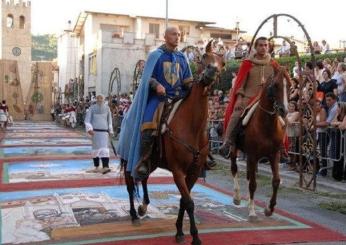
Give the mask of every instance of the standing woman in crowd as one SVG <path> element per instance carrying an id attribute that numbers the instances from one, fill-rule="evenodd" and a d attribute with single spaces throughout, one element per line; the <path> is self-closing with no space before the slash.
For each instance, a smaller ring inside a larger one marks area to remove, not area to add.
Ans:
<path id="1" fill-rule="evenodd" d="M 327 158 L 328 141 L 327 126 L 328 128 L 327 116 L 327 112 L 322 103 L 322 101 L 317 99 L 315 104 L 316 108 L 315 110 L 316 114 L 316 124 L 317 141 L 320 151 L 321 161 L 321 165 L 319 166 L 326 167 L 327 167 L 327 161 L 326 156 Z M 324 176 L 328 175 L 326 170 L 322 170 L 320 174 Z"/>
<path id="2" fill-rule="evenodd" d="M 336 96 L 337 94 L 337 85 L 335 80 L 333 79 L 331 79 L 331 72 L 327 69 L 325 69 L 322 73 L 322 80 L 319 80 L 318 83 L 317 91 L 321 92 L 325 95 L 330 92 L 335 94 Z M 323 106 L 326 106 L 326 102 L 324 97 L 322 102 Z"/>
<path id="3" fill-rule="evenodd" d="M 296 103 L 299 99 L 299 83 L 298 79 L 294 78 L 291 81 L 291 85 L 289 99 L 291 101 L 295 101 Z"/>
<path id="4" fill-rule="evenodd" d="M 315 73 L 315 77 L 317 81 L 321 82 L 323 80 L 323 76 L 324 66 L 322 62 L 323 61 L 318 61 L 316 62 Z"/>
<path id="5" fill-rule="evenodd" d="M 322 50 L 322 48 L 317 41 L 314 41 L 313 44 L 313 50 L 314 54 L 318 54 L 317 55 L 321 54 Z"/>
<path id="6" fill-rule="evenodd" d="M 289 103 L 288 108 L 288 112 L 286 117 L 287 121 L 287 135 L 289 139 L 290 145 L 290 149 L 294 150 L 292 151 L 294 152 L 298 152 L 299 150 L 299 141 L 298 143 L 300 130 L 299 129 L 300 125 L 298 124 L 299 120 L 299 113 L 297 103 L 296 101 L 291 100 Z M 288 169 L 291 170 L 296 170 L 296 165 L 297 159 L 295 155 L 293 154 L 294 155 L 289 155 L 290 160 L 288 164 Z"/>
<path id="7" fill-rule="evenodd" d="M 346 103 L 342 101 L 339 105 L 337 112 L 337 116 L 336 117 L 331 124 L 331 125 L 336 128 L 331 129 L 330 138 L 331 136 L 331 158 L 334 159 L 333 163 L 332 176 L 335 180 L 339 181 L 346 180 L 346 170 L 344 164 L 344 159 L 343 155 L 344 147 L 344 141 L 342 136 L 345 136 L 346 122 Z"/>

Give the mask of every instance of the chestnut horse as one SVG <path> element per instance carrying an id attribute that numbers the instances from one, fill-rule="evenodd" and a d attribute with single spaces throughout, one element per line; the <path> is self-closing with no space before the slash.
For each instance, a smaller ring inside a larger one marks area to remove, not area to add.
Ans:
<path id="1" fill-rule="evenodd" d="M 224 64 L 222 56 L 214 53 L 211 47 L 212 41 L 210 41 L 206 47 L 206 52 L 199 63 L 198 72 L 200 76 L 199 80 L 194 81 L 189 95 L 184 100 L 179 107 L 170 123 L 167 125 L 168 131 L 161 136 L 164 147 L 163 157 L 166 164 L 162 164 L 154 155 L 153 158 L 151 173 L 158 167 L 165 168 L 172 172 L 175 184 L 178 188 L 181 195 L 180 204 L 176 226 L 177 232 L 175 236 L 176 241 L 180 243 L 184 241 L 183 225 L 183 218 L 186 210 L 190 220 L 190 233 L 193 237 L 192 244 L 202 244 L 199 238 L 194 216 L 194 204 L 190 192 L 198 178 L 202 169 L 206 163 L 209 150 L 208 147 L 208 138 L 206 130 L 208 114 L 208 93 L 209 89 L 223 68 Z M 134 192 L 135 184 L 130 172 L 126 172 L 126 162 L 122 159 L 122 163 L 125 173 L 125 178 L 130 201 L 130 213 L 133 224 L 139 224 L 139 219 L 134 204 Z M 143 194 L 143 203 L 138 208 L 138 213 L 141 217 L 146 213 L 148 204 L 150 203 L 147 186 L 147 182 L 148 178 L 142 180 Z"/>
<path id="2" fill-rule="evenodd" d="M 257 163 L 262 158 L 268 158 L 271 166 L 272 174 L 272 186 L 273 190 L 269 205 L 265 210 L 265 216 L 271 216 L 274 210 L 276 204 L 277 194 L 280 182 L 279 169 L 280 151 L 285 134 L 285 118 L 287 110 L 288 100 L 288 96 L 287 91 L 289 91 L 288 82 L 288 75 L 281 68 L 268 78 L 262 90 L 258 104 L 250 120 L 245 128 L 239 125 L 240 133 L 237 138 L 235 146 L 230 155 L 231 159 L 231 171 L 234 182 L 234 196 L 233 200 L 234 204 L 239 205 L 241 201 L 239 184 L 238 179 L 238 169 L 236 161 L 236 155 L 237 149 L 242 150 L 247 156 L 247 179 L 249 182 L 249 219 L 253 220 L 257 218 L 255 210 L 254 195 L 257 186 L 256 181 Z"/>

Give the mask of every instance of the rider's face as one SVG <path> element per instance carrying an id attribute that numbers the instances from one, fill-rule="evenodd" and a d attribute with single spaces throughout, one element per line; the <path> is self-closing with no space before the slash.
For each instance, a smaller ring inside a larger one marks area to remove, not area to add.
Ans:
<path id="1" fill-rule="evenodd" d="M 256 53 L 259 55 L 263 56 L 268 53 L 269 45 L 267 40 L 258 40 L 258 42 L 255 48 L 256 49 Z"/>
<path id="2" fill-rule="evenodd" d="M 181 35 L 179 30 L 176 28 L 172 28 L 166 32 L 164 37 L 165 39 L 166 44 L 170 46 L 175 48 L 179 45 L 180 35 Z"/>

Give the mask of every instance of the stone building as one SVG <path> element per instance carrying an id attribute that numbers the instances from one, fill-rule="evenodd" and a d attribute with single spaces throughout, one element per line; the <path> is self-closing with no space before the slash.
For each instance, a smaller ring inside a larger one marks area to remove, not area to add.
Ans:
<path id="1" fill-rule="evenodd" d="M 63 92 L 68 86 L 70 79 L 75 79 L 84 84 L 83 88 L 84 96 L 94 93 L 99 93 L 108 94 L 108 86 L 110 77 L 112 70 L 116 67 L 120 70 L 121 78 L 121 88 L 114 88 L 123 92 L 127 92 L 131 90 L 134 70 L 138 60 L 145 60 L 149 52 L 162 44 L 165 27 L 165 19 L 146 16 L 133 16 L 122 14 L 93 12 L 91 11 L 85 11 L 80 14 L 73 28 L 67 30 L 59 37 L 58 43 L 59 86 Z M 240 28 L 228 29 L 212 26 L 215 22 L 195 21 L 189 20 L 169 19 L 169 25 L 178 26 L 181 32 L 181 48 L 191 45 L 203 46 L 210 38 L 221 39 L 223 43 L 230 46 L 235 45 L 240 34 L 244 33 L 238 29 Z"/>
<path id="2" fill-rule="evenodd" d="M 32 45 L 31 30 L 31 1 L 13 0 L 1 0 L 1 16 L 0 20 L 1 24 L 0 33 L 0 59 L 5 60 L 12 60 L 17 61 L 19 77 L 22 89 L 22 93 L 25 101 L 28 92 L 31 80 L 31 49 Z"/>

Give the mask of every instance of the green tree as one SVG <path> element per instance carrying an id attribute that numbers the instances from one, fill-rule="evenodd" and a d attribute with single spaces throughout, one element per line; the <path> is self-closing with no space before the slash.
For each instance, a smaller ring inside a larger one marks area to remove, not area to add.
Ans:
<path id="1" fill-rule="evenodd" d="M 33 35 L 32 38 L 32 60 L 35 61 L 40 61 L 42 60 L 51 61 L 57 58 L 57 38 L 55 35 L 51 34 L 46 34 L 42 35 Z"/>

